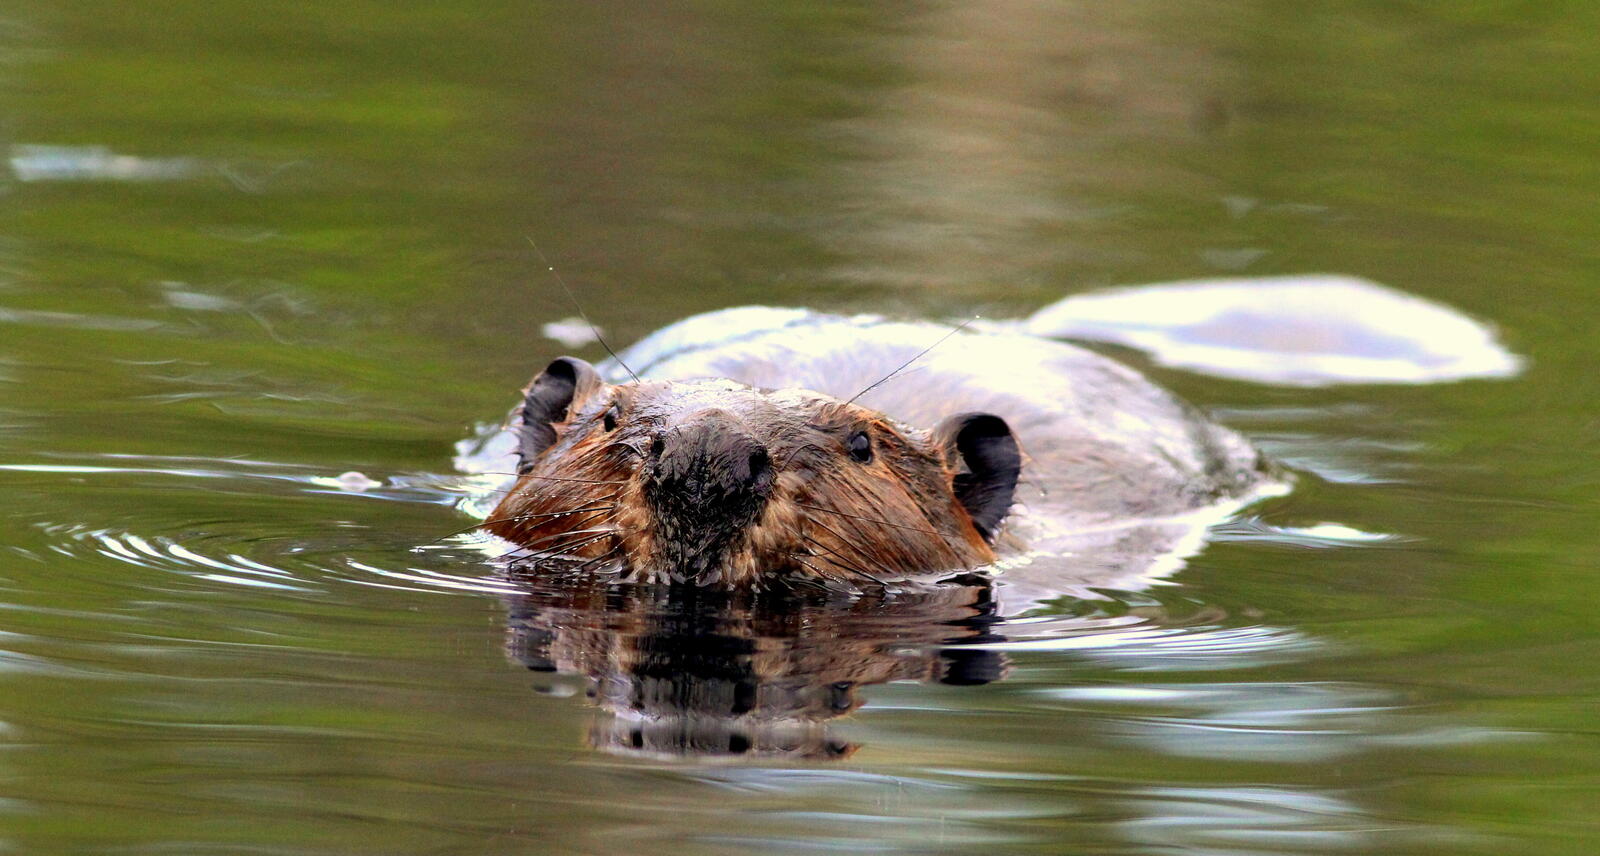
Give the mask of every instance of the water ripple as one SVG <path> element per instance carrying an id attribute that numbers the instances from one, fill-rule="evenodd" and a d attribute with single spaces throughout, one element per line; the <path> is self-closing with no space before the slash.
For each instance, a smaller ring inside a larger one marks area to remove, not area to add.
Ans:
<path id="1" fill-rule="evenodd" d="M 1237 627 L 1210 626 L 1188 627 L 1163 626 L 1157 621 L 1124 628 L 1107 629 L 1110 622 L 1090 622 L 1090 632 L 1069 632 L 1072 628 L 1060 621 L 1030 628 L 1030 639 L 980 644 L 972 647 L 1005 652 L 1073 652 L 1105 665 L 1131 671 L 1187 671 L 1253 667 L 1299 658 L 1322 650 L 1324 643 L 1291 629 L 1260 625 Z"/>

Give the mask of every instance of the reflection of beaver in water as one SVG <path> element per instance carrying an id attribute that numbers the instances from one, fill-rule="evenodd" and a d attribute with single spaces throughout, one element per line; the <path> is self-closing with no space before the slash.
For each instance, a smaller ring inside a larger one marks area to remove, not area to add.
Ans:
<path id="1" fill-rule="evenodd" d="M 998 640 L 988 629 L 997 619 L 987 580 L 974 574 L 943 585 L 914 586 L 890 596 L 848 596 L 825 592 L 748 592 L 686 587 L 609 585 L 591 578 L 539 580 L 508 600 L 507 653 L 531 670 L 583 676 L 599 712 L 588 730 L 591 745 L 611 751 L 667 755 L 781 756 L 825 760 L 849 756 L 857 746 L 833 734 L 829 725 L 862 705 L 859 688 L 894 680 L 969 685 L 1001 680 L 1009 668 L 1004 653 L 961 645 Z"/>
<path id="2" fill-rule="evenodd" d="M 888 580 L 982 567 L 1006 553 L 1041 550 L 1070 533 L 1173 517 L 1247 498 L 1269 483 L 1269 466 L 1248 443 L 1116 362 L 1070 345 L 1009 332 L 962 332 L 923 354 L 946 331 L 935 325 L 818 315 L 798 310 L 738 309 L 692 318 L 655 333 L 621 355 L 643 380 L 621 381 L 616 364 L 598 369 L 572 357 L 555 360 L 531 384 L 513 418 L 520 475 L 484 526 L 539 560 L 555 557 L 634 578 L 743 586 L 789 577 L 843 581 Z"/>

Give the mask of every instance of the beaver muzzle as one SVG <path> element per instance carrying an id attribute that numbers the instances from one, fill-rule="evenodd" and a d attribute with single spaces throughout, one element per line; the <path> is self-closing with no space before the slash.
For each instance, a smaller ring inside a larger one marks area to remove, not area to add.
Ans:
<path id="1" fill-rule="evenodd" d="M 774 475 L 768 450 L 738 417 L 724 410 L 706 410 L 680 424 L 666 428 L 654 437 L 644 472 L 643 492 L 653 514 L 662 572 L 674 579 L 702 579 L 720 568 L 730 549 L 737 545 L 760 516 L 771 493 Z"/>

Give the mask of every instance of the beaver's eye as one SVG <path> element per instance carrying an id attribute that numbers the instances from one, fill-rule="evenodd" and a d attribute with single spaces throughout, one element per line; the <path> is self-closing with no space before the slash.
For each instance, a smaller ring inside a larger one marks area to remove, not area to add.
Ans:
<path id="1" fill-rule="evenodd" d="M 846 440 L 849 453 L 854 460 L 863 463 L 871 462 L 873 455 L 871 440 L 866 431 L 856 431 Z"/>
<path id="2" fill-rule="evenodd" d="M 613 403 L 605 412 L 603 416 L 603 426 L 605 431 L 610 432 L 615 430 L 617 426 L 620 414 L 620 409 L 617 404 Z"/>

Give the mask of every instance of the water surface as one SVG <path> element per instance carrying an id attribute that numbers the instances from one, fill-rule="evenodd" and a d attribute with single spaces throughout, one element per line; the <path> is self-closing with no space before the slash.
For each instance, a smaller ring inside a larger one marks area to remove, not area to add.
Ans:
<path id="1" fill-rule="evenodd" d="M 695 853 L 802 852 L 1586 854 L 1600 847 L 1596 499 L 1596 164 L 1598 11 L 1588 4 L 1190 2 L 657 4 L 38 2 L 0 16 L 0 568 L 0 847 L 20 853 Z M 575 313 L 526 240 L 555 261 L 592 316 L 621 344 L 689 313 L 749 302 L 936 317 L 1020 318 L 1055 299 L 1105 286 L 1192 278 L 1329 271 L 1367 277 L 1484 318 L 1526 362 L 1516 378 L 1414 386 L 1289 387 L 1207 377 L 1113 350 L 1301 471 L 1295 492 L 1247 511 L 1164 586 L 1057 601 L 1024 619 L 998 621 L 979 585 L 896 603 L 684 602 L 650 592 L 576 593 L 502 577 L 472 544 L 440 538 L 468 523 L 452 445 L 498 414 L 535 368 L 566 349 L 540 329 Z M 337 480 L 350 470 L 382 483 L 361 491 Z"/>

